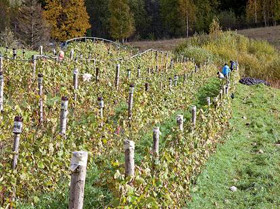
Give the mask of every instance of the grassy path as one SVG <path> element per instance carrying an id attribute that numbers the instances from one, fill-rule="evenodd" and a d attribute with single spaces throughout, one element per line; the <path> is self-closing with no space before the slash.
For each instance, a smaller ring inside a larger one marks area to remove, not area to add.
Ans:
<path id="1" fill-rule="evenodd" d="M 188 203 L 188 208 L 280 208 L 280 110 L 280 91 L 262 85 L 249 87 L 243 85 L 239 85 L 235 94 L 235 98 L 233 102 L 233 113 L 234 117 L 230 120 L 231 129 L 218 147 L 216 153 L 210 158 L 202 172 L 198 178 L 196 185 L 192 185 L 192 202 Z M 229 188 L 234 185 L 238 191 L 232 192 Z"/>

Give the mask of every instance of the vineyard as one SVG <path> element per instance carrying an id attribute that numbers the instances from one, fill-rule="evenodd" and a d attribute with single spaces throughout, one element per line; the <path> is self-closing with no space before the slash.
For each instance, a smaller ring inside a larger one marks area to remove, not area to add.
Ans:
<path id="1" fill-rule="evenodd" d="M 213 63 L 207 62 L 197 65 L 193 59 L 168 52 L 149 50 L 139 53 L 132 48 L 127 48 L 100 40 L 82 42 L 70 42 L 64 47 L 65 55 L 63 60 L 52 52 L 41 52 L 31 57 L 25 57 L 21 50 L 6 49 L 2 54 L 0 66 L 0 106 L 0 151 L 1 155 L 0 168 L 0 202 L 3 208 L 24 208 L 27 203 L 29 208 L 64 208 L 68 207 L 71 175 L 83 164 L 79 164 L 70 171 L 71 158 L 73 151 L 84 151 L 88 153 L 84 200 L 84 208 L 182 208 L 190 198 L 189 187 L 216 146 L 228 125 L 228 120 L 231 116 L 231 102 L 230 95 L 234 90 L 239 75 L 237 70 L 233 72 L 229 83 L 216 79 L 217 67 Z M 41 198 L 45 193 L 54 194 L 54 198 L 58 198 L 57 202 Z M 216 84 L 209 89 L 204 87 L 212 83 Z"/>

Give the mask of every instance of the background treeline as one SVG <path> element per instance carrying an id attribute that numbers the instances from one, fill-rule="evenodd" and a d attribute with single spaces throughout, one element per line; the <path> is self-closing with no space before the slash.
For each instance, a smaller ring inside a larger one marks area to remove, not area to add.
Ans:
<path id="1" fill-rule="evenodd" d="M 214 17 L 218 19 L 223 29 L 237 29 L 272 25 L 276 25 L 280 20 L 280 0 L 73 0 L 69 1 L 65 0 L 26 0 L 19 3 L 18 1 L 0 0 L 0 30 L 3 44 L 3 35 L 15 36 L 23 43 L 32 47 L 37 47 L 38 41 L 44 42 L 50 39 L 57 41 L 62 41 L 73 37 L 87 35 L 108 38 L 123 41 L 127 39 L 133 40 L 150 39 L 157 39 L 179 37 L 187 37 L 195 33 L 209 32 L 209 26 Z M 14 39 L 4 41 L 6 44 Z"/>

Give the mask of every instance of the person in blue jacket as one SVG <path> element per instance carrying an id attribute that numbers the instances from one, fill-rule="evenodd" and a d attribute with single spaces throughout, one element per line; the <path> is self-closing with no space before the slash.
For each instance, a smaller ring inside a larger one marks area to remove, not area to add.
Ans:
<path id="1" fill-rule="evenodd" d="M 222 70 L 222 72 L 226 79 L 227 78 L 228 78 L 231 71 L 228 65 L 226 64 L 225 64 Z"/>

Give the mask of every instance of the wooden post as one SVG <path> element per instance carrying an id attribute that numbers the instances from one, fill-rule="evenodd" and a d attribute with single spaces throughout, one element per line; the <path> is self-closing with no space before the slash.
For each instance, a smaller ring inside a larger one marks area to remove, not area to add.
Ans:
<path id="1" fill-rule="evenodd" d="M 73 80 L 74 94 L 74 100 L 76 103 L 77 99 L 77 93 L 76 92 L 78 88 L 78 80 L 79 70 L 76 68 L 74 68 L 73 75 Z"/>
<path id="2" fill-rule="evenodd" d="M 100 125 L 102 128 L 103 124 L 103 115 L 104 105 L 104 101 L 102 97 L 98 97 L 99 110 L 101 122 Z"/>
<path id="3" fill-rule="evenodd" d="M 13 48 L 13 58 L 15 61 L 17 54 L 17 52 L 15 48 Z"/>
<path id="4" fill-rule="evenodd" d="M 133 177 L 134 175 L 135 166 L 134 163 L 134 157 L 135 143 L 133 141 L 129 140 L 125 140 L 124 142 L 125 156 L 125 175 L 126 177 L 130 176 Z"/>
<path id="5" fill-rule="evenodd" d="M 56 50 L 54 47 L 53 51 L 53 55 L 56 56 L 57 55 Z"/>
<path id="6" fill-rule="evenodd" d="M 219 99 L 222 100 L 223 94 L 223 90 L 221 89 L 219 93 Z"/>
<path id="7" fill-rule="evenodd" d="M 39 100 L 39 123 L 43 123 L 43 97 L 42 99 L 43 91 L 43 76 L 42 74 L 38 74 L 38 86 L 40 99 Z"/>
<path id="8" fill-rule="evenodd" d="M 22 52 L 23 58 L 25 58 L 25 49 L 23 47 Z"/>
<path id="9" fill-rule="evenodd" d="M 99 68 L 96 68 L 95 76 L 96 84 L 99 80 L 99 72 L 100 72 Z"/>
<path id="10" fill-rule="evenodd" d="M 208 97 L 206 98 L 207 102 L 207 104 L 210 108 L 211 102 L 211 101 L 210 97 Z"/>
<path id="11" fill-rule="evenodd" d="M 146 92 L 149 91 L 149 83 L 145 83 L 145 90 Z"/>
<path id="12" fill-rule="evenodd" d="M 177 86 L 178 85 L 178 81 L 179 79 L 178 75 L 175 75 L 174 78 L 174 86 Z"/>
<path id="13" fill-rule="evenodd" d="M 39 49 L 39 54 L 42 55 L 43 55 L 43 46 L 40 46 Z"/>
<path id="14" fill-rule="evenodd" d="M 129 93 L 128 108 L 128 119 L 131 120 L 132 118 L 132 114 L 133 100 L 134 86 L 134 84 L 130 84 Z"/>
<path id="15" fill-rule="evenodd" d="M 172 82 L 173 82 L 171 77 L 170 79 L 169 77 L 169 88 L 171 91 L 172 87 Z"/>
<path id="16" fill-rule="evenodd" d="M 72 171 L 71 176 L 70 194 L 69 205 L 68 209 L 83 209 L 84 191 L 86 175 L 86 171 L 88 156 L 88 152 L 82 151 L 76 151 L 72 153 L 72 155 L 70 169 Z"/>
<path id="17" fill-rule="evenodd" d="M 36 56 L 34 55 L 32 56 L 33 66 L 33 79 L 35 79 L 36 69 Z"/>
<path id="18" fill-rule="evenodd" d="M 227 86 L 226 84 L 225 94 L 228 96 L 230 85 L 229 83 Z"/>
<path id="19" fill-rule="evenodd" d="M 224 85 L 222 91 L 223 89 L 223 95 L 226 95 L 226 91 L 227 85 Z"/>
<path id="20" fill-rule="evenodd" d="M 3 112 L 4 108 L 4 102 L 3 104 L 4 100 L 4 78 L 3 73 L 4 72 L 0 71 L 0 112 Z"/>
<path id="21" fill-rule="evenodd" d="M 70 60 L 73 60 L 74 56 L 74 49 L 71 49 L 70 54 Z"/>
<path id="22" fill-rule="evenodd" d="M 23 127 L 22 120 L 23 122 L 22 117 L 18 116 L 17 115 L 14 119 L 14 126 L 13 130 L 14 136 L 13 153 L 14 152 L 12 165 L 12 169 L 15 170 L 17 165 L 18 160 L 19 144 L 20 139 L 20 135 L 22 132 L 22 125 Z"/>
<path id="23" fill-rule="evenodd" d="M 141 70 L 139 65 L 137 71 L 137 77 L 140 78 L 141 74 Z"/>
<path id="24" fill-rule="evenodd" d="M 183 115 L 177 115 L 177 125 L 179 126 L 179 130 L 182 131 L 183 131 L 184 127 L 183 129 Z"/>
<path id="25" fill-rule="evenodd" d="M 159 127 L 155 127 L 153 130 L 153 148 L 152 150 L 155 158 L 158 158 L 159 154 L 159 141 L 160 133 L 160 129 Z"/>
<path id="26" fill-rule="evenodd" d="M 197 110 L 196 106 L 193 106 L 192 109 L 192 123 L 195 128 L 196 125 L 196 114 Z"/>
<path id="27" fill-rule="evenodd" d="M 115 86 L 118 91 L 119 85 L 119 80 L 120 68 L 120 64 L 117 64 L 116 69 L 115 82 Z"/>
<path id="28" fill-rule="evenodd" d="M 67 118 L 68 112 L 68 98 L 64 96 L 63 96 L 61 100 L 62 100 L 61 102 L 61 106 L 60 121 L 60 134 L 65 135 L 66 133 Z"/>
<path id="29" fill-rule="evenodd" d="M 3 58 L 0 54 L 0 71 L 3 71 Z"/>
<path id="30" fill-rule="evenodd" d="M 127 71 L 127 79 L 130 79 L 131 75 L 131 70 L 129 68 Z"/>

